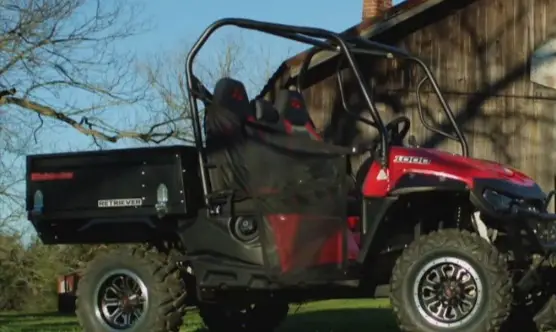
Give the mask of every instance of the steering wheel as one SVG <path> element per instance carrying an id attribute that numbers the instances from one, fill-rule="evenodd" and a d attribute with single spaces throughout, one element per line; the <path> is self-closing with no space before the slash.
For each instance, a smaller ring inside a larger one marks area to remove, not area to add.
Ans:
<path id="1" fill-rule="evenodd" d="M 390 144 L 395 145 L 403 145 L 403 141 L 409 132 L 411 124 L 410 119 L 406 116 L 401 116 L 394 119 L 388 123 L 385 127 L 388 137 Z M 402 127 L 400 131 L 399 125 L 402 124 Z"/>
<path id="2" fill-rule="evenodd" d="M 406 116 L 399 116 L 391 121 L 385 126 L 388 144 L 401 146 L 403 145 L 403 141 L 409 132 L 411 126 L 410 119 Z M 354 145 L 354 151 L 358 151 L 356 152 L 359 153 L 366 151 L 376 151 L 380 146 L 380 137 L 377 137 L 369 141 L 362 141 Z M 401 123 L 403 126 L 400 131 L 399 126 Z M 373 126 L 374 124 L 369 124 Z"/>

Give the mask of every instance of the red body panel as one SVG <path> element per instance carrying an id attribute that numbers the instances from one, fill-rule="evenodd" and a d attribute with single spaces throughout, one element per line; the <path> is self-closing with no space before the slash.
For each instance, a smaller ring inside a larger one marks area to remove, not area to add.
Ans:
<path id="1" fill-rule="evenodd" d="M 317 267 L 322 265 L 337 264 L 343 262 L 344 242 L 347 241 L 347 256 L 350 261 L 356 259 L 359 252 L 359 248 L 358 237 L 348 229 L 348 235 L 346 240 L 344 240 L 344 234 L 342 229 L 333 232 L 324 239 L 318 236 L 311 238 L 310 236 L 302 242 L 299 242 L 299 231 L 304 228 L 304 223 L 313 223 L 326 222 L 326 217 L 312 217 L 302 216 L 295 214 L 278 214 L 266 216 L 273 233 L 273 238 L 283 274 L 299 268 Z"/>
<path id="2" fill-rule="evenodd" d="M 469 158 L 434 149 L 398 147 L 397 146 L 390 149 L 389 162 L 389 167 L 386 177 L 380 176 L 381 168 L 379 162 L 374 162 L 369 171 L 365 179 L 362 191 L 363 195 L 367 197 L 381 197 L 385 196 L 392 190 L 403 175 L 407 173 L 411 173 L 438 176 L 461 181 L 467 184 L 468 188 L 473 188 L 473 180 L 481 178 L 496 179 L 502 179 L 519 185 L 528 186 L 533 186 L 536 182 L 524 174 L 514 169 L 491 161 Z M 399 156 L 420 157 L 430 159 L 430 163 L 426 164 L 395 162 L 395 159 Z"/>

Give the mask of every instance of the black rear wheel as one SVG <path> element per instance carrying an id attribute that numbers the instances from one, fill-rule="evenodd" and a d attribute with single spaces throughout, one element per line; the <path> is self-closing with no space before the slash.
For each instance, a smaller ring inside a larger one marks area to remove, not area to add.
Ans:
<path id="1" fill-rule="evenodd" d="M 505 257 L 494 247 L 477 235 L 466 231 L 452 230 L 444 230 L 423 236 L 404 251 L 397 261 L 391 280 L 391 301 L 401 329 L 405 331 L 416 331 L 425 332 L 440 331 L 461 332 L 466 331 L 485 332 L 498 331 L 510 313 L 512 298 L 511 280 L 506 264 Z"/>
<path id="2" fill-rule="evenodd" d="M 167 255 L 142 248 L 120 249 L 98 255 L 94 260 L 90 262 L 79 284 L 77 292 L 77 317 L 84 332 L 110 331 L 140 332 L 144 331 L 155 332 L 178 331 L 182 324 L 185 312 L 186 292 L 182 274 L 176 265 Z"/>
<path id="3" fill-rule="evenodd" d="M 288 303 L 282 302 L 267 302 L 247 305 L 237 305 L 237 306 L 221 304 L 210 304 L 204 303 L 199 305 L 199 313 L 209 331 L 214 332 L 226 332 L 230 331 L 245 332 L 272 332 L 277 328 L 288 315 L 289 307 Z"/>

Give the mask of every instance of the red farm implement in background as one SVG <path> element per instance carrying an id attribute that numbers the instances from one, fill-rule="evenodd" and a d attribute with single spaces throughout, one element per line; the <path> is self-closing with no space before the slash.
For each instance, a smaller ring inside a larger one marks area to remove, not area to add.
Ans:
<path id="1" fill-rule="evenodd" d="M 73 314 L 76 308 L 75 304 L 76 298 L 76 292 L 80 276 L 79 274 L 74 272 L 74 273 L 63 275 L 58 277 L 57 283 L 58 295 L 58 312 L 65 314 Z"/>

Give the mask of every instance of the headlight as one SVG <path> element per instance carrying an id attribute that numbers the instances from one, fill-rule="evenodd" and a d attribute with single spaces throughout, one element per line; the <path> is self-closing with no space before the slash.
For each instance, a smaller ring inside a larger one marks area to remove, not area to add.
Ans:
<path id="1" fill-rule="evenodd" d="M 483 198 L 487 201 L 493 206 L 495 210 L 509 210 L 514 200 L 513 198 L 500 194 L 497 192 L 492 190 L 486 189 L 483 194 Z"/>

